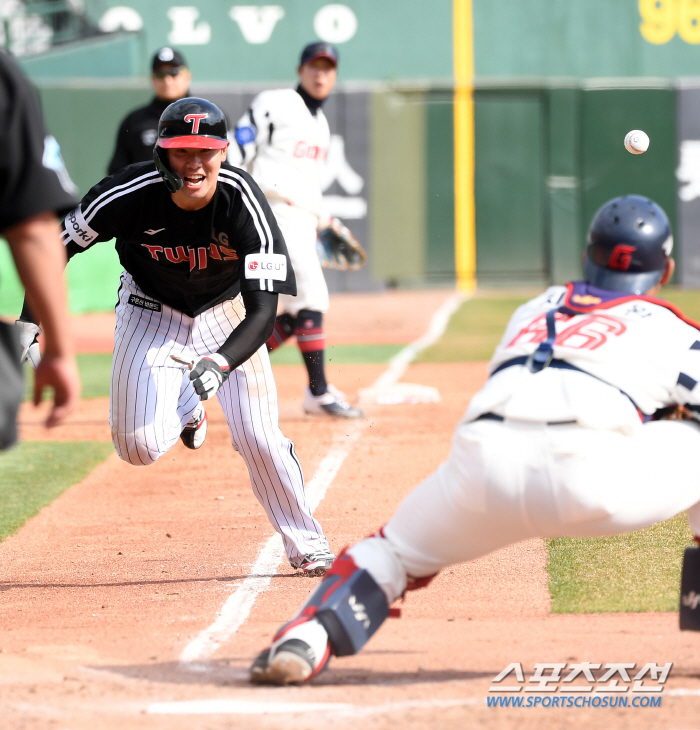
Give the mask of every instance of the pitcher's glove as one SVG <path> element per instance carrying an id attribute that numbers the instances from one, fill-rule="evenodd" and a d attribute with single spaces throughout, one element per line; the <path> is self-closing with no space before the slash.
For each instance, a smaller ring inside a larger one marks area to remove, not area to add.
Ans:
<path id="1" fill-rule="evenodd" d="M 206 400 L 214 396 L 223 383 L 227 380 L 230 374 L 231 368 L 229 363 L 224 356 L 217 353 L 202 357 L 194 361 L 190 370 L 189 377 L 197 394 L 199 395 L 201 400 Z"/>
<path id="2" fill-rule="evenodd" d="M 21 363 L 29 362 L 35 371 L 41 360 L 41 355 L 38 341 L 38 337 L 41 333 L 40 327 L 35 323 L 19 319 L 15 321 L 15 327 L 18 329 L 21 346 L 22 346 Z"/>
<path id="3" fill-rule="evenodd" d="M 360 269 L 366 263 L 366 253 L 361 245 L 355 238 L 350 231 L 342 222 L 335 218 L 331 218 L 330 226 L 318 232 L 317 243 L 317 251 L 323 268 L 345 271 L 352 271 Z"/>

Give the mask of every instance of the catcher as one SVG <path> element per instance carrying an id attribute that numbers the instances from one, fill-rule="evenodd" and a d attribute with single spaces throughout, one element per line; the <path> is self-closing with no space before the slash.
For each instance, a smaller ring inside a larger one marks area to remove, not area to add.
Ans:
<path id="1" fill-rule="evenodd" d="M 329 309 L 329 297 L 322 267 L 355 271 L 365 262 L 365 252 L 343 224 L 325 215 L 320 181 L 330 139 L 329 127 L 322 108 L 336 81 L 338 57 L 337 50 L 329 43 L 317 42 L 304 47 L 298 68 L 299 84 L 295 89 L 267 90 L 258 95 L 238 124 L 235 135 L 237 146 L 231 145 L 228 159 L 233 165 L 246 166 L 266 196 L 285 239 L 297 280 L 297 297 L 280 295 L 280 311 L 267 346 L 270 352 L 294 335 L 306 366 L 309 384 L 305 392 L 303 407 L 307 413 L 354 419 L 363 416 L 362 411 L 349 405 L 343 394 L 327 382 L 325 370 L 323 315 Z"/>
<path id="2" fill-rule="evenodd" d="M 447 461 L 405 498 L 383 530 L 342 552 L 297 617 L 277 632 L 270 647 L 251 666 L 251 681 L 282 684 L 312 680 L 331 657 L 358 653 L 389 614 L 389 605 L 408 590 L 426 586 L 437 572 L 448 565 L 474 559 L 512 543 L 536 537 L 582 537 L 611 535 L 646 527 L 687 510 L 691 527 L 700 536 L 700 486 L 697 475 L 697 457 L 700 447 L 700 325 L 686 319 L 679 310 L 654 295 L 673 276 L 672 237 L 667 215 L 655 202 L 635 195 L 611 200 L 598 211 L 589 230 L 583 281 L 553 287 L 516 310 L 492 359 L 487 384 L 474 396 L 455 434 Z M 686 550 L 682 604 L 682 627 L 699 628 L 700 570 L 697 547 Z M 651 420 L 657 411 L 679 415 L 674 405 L 684 405 L 685 418 Z"/>

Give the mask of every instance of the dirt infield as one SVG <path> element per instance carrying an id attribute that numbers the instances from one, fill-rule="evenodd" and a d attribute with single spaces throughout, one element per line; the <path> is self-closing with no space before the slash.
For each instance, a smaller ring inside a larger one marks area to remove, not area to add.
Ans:
<path id="1" fill-rule="evenodd" d="M 215 651 L 183 665 L 179 657 L 215 620 L 228 598 L 243 585 L 267 540 L 273 533 L 251 491 L 243 462 L 228 445 L 228 431 L 217 403 L 209 404 L 210 432 L 203 450 L 191 453 L 179 444 L 153 467 L 135 468 L 112 457 L 0 545 L 0 704 L 3 728 L 72 730 L 313 727 L 414 728 L 664 728 L 682 730 L 699 726 L 700 666 L 697 635 L 678 632 L 676 614 L 557 616 L 549 613 L 544 546 L 539 540 L 511 547 L 476 562 L 447 570 L 426 590 L 408 594 L 401 620 L 389 620 L 360 655 L 335 661 L 314 687 L 252 688 L 245 680 L 247 666 L 318 581 L 296 576 L 284 561 L 268 573 L 269 582 L 236 632 L 218 635 Z M 468 400 L 486 377 L 486 365 L 476 364 L 411 365 L 402 380 L 440 388 L 440 404 L 384 406 L 370 404 L 362 427 L 304 416 L 301 410 L 302 368 L 288 366 L 276 368 L 283 431 L 294 440 L 308 483 L 329 452 L 347 447 L 347 455 L 316 513 L 336 550 L 383 524 L 400 498 L 447 456 L 451 433 Z M 536 662 L 675 663 L 659 708 L 510 709 L 486 706 L 492 679 L 510 662 L 521 662 L 527 678 Z M 86 401 L 68 423 L 49 434 L 50 439 L 109 439 L 106 400 Z M 330 366 L 331 381 L 351 395 L 372 384 L 386 368 L 379 365 Z M 21 419 L 24 439 L 46 438 L 38 411 L 26 410 Z M 350 296 L 353 321 L 378 311 L 378 297 Z M 411 341 L 426 329 L 430 312 L 419 325 L 404 326 L 394 342 Z M 389 316 L 408 304 L 388 298 L 381 305 Z M 329 339 L 342 342 L 355 335 L 329 327 Z M 450 293 L 430 293 L 433 312 Z"/>

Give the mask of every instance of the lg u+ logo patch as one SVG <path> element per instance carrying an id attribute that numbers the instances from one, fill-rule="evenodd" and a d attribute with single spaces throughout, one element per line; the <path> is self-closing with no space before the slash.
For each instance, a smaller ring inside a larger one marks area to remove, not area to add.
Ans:
<path id="1" fill-rule="evenodd" d="M 287 277 L 287 258 L 282 254 L 269 254 L 260 253 L 256 254 L 248 254 L 245 259 L 245 279 L 271 279 L 281 281 L 285 281 Z"/>

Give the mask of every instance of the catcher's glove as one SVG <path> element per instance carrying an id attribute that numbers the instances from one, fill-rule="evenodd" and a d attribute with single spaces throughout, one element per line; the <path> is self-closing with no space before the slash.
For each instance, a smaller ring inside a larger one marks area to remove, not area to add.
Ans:
<path id="1" fill-rule="evenodd" d="M 658 409 L 652 416 L 652 420 L 692 420 L 696 421 L 700 420 L 700 414 L 695 408 L 684 405 L 679 405 L 678 404 Z"/>
<path id="2" fill-rule="evenodd" d="M 333 217 L 329 226 L 318 233 L 317 244 L 318 255 L 323 268 L 345 271 L 352 271 L 360 269 L 366 263 L 366 253 L 361 245 L 343 223 Z"/>

